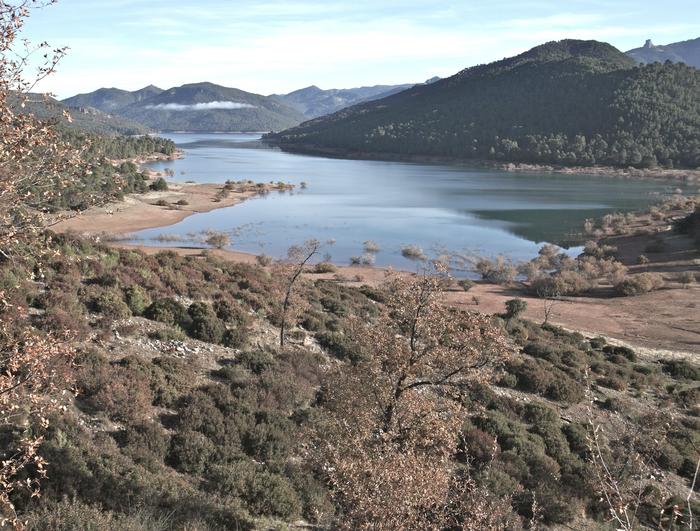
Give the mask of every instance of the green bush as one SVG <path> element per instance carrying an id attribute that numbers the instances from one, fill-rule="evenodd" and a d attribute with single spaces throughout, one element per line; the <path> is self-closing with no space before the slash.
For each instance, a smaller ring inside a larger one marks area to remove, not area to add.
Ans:
<path id="1" fill-rule="evenodd" d="M 316 338 L 320 346 L 325 349 L 331 354 L 341 360 L 355 361 L 359 359 L 360 354 L 354 342 L 344 334 L 337 332 L 325 332 L 317 334 Z"/>
<path id="2" fill-rule="evenodd" d="M 170 438 L 161 425 L 156 422 L 142 422 L 126 426 L 121 432 L 117 433 L 115 437 L 117 441 L 126 451 L 130 456 L 138 462 L 142 462 L 153 459 L 161 463 L 165 458 L 170 445 Z"/>
<path id="3" fill-rule="evenodd" d="M 138 316 L 143 315 L 147 308 L 152 302 L 150 297 L 144 288 L 137 285 L 127 287 L 124 291 L 126 300 L 126 303 L 133 314 Z"/>
<path id="4" fill-rule="evenodd" d="M 168 461 L 170 465 L 182 472 L 194 474 L 199 474 L 203 473 L 208 462 L 216 454 L 216 446 L 208 437 L 199 432 L 186 430 L 177 433 L 172 439 L 168 456 Z"/>
<path id="5" fill-rule="evenodd" d="M 635 352 L 631 348 L 620 346 L 607 345 L 602 349 L 604 353 L 611 355 L 623 356 L 623 357 L 632 362 L 636 362 L 636 356 Z"/>
<path id="6" fill-rule="evenodd" d="M 132 314 L 130 309 L 124 301 L 120 293 L 114 290 L 108 290 L 100 294 L 94 303 L 95 309 L 108 319 L 115 320 L 125 319 L 131 316 Z"/>
<path id="7" fill-rule="evenodd" d="M 519 318 L 521 314 L 525 312 L 527 308 L 527 302 L 521 299 L 509 299 L 505 304 L 506 308 L 505 319 L 515 319 Z"/>
<path id="8" fill-rule="evenodd" d="M 674 378 L 687 380 L 700 381 L 700 366 L 697 365 L 682 359 L 676 360 L 662 360 L 663 371 L 670 375 Z"/>
<path id="9" fill-rule="evenodd" d="M 249 330 L 242 326 L 238 326 L 240 327 L 227 329 L 224 333 L 222 339 L 222 344 L 229 348 L 233 348 L 238 349 L 243 347 L 246 343 L 249 336 Z"/>
<path id="10" fill-rule="evenodd" d="M 175 326 L 176 327 L 170 327 L 159 329 L 149 333 L 149 337 L 157 340 L 166 342 L 171 341 L 184 341 L 187 337 L 185 333 L 179 327 Z"/>
<path id="11" fill-rule="evenodd" d="M 164 178 L 160 177 L 159 177 L 150 185 L 150 189 L 154 191 L 167 191 L 168 189 L 168 185 Z"/>
<path id="12" fill-rule="evenodd" d="M 247 506 L 252 514 L 276 516 L 287 520 L 297 518 L 301 512 L 301 503 L 298 495 L 295 491 L 293 486 L 287 479 L 280 475 L 267 472 L 259 472 L 254 476 L 252 481 L 248 486 L 248 491 L 244 498 Z"/>
<path id="13" fill-rule="evenodd" d="M 176 325 L 185 328 L 182 323 L 189 324 L 189 319 L 186 309 L 180 304 L 172 298 L 163 298 L 155 301 L 149 305 L 143 315 L 151 320 L 158 321 L 170 325 Z"/>
<path id="14" fill-rule="evenodd" d="M 196 339 L 207 342 L 216 344 L 221 343 L 226 330 L 224 324 L 216 315 L 210 306 L 205 303 L 193 303 L 187 310 L 191 320 L 189 331 L 190 336 Z"/>

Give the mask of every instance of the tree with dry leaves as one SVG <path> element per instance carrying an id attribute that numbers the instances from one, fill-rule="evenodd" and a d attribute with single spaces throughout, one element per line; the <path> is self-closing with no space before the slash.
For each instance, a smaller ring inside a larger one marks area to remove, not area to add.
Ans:
<path id="1" fill-rule="evenodd" d="M 470 500 L 470 505 L 477 507 L 478 488 L 455 470 L 453 458 L 457 448 L 457 434 L 464 418 L 459 398 L 474 382 L 489 382 L 511 352 L 511 346 L 501 329 L 487 316 L 448 308 L 439 301 L 440 294 L 448 281 L 446 277 L 425 275 L 414 279 L 398 278 L 387 287 L 388 299 L 377 322 L 368 323 L 355 320 L 348 331 L 359 352 L 360 361 L 353 365 L 344 365 L 329 373 L 323 388 L 323 412 L 312 452 L 318 458 L 342 513 L 343 527 L 357 529 L 438 529 L 462 519 L 460 527 L 473 528 L 483 515 L 473 514 L 467 518 L 460 500 Z"/>
<path id="2" fill-rule="evenodd" d="M 81 166 L 79 152 L 63 142 L 50 123 L 40 121 L 27 113 L 21 112 L 37 82 L 52 73 L 65 50 L 51 50 L 45 42 L 34 49 L 17 38 L 31 9 L 46 6 L 54 1 L 25 0 L 20 2 L 0 2 L 0 268 L 14 267 L 16 271 L 31 271 L 22 267 L 24 262 L 31 262 L 35 270 L 40 268 L 40 258 L 48 250 L 41 246 L 45 204 L 75 177 Z M 46 428 L 50 414 L 64 406 L 62 397 L 70 385 L 69 368 L 73 353 L 67 342 L 68 332 L 62 331 L 50 337 L 31 327 L 26 308 L 12 292 L 12 287 L 0 292 L 0 426 L 7 442 L 0 450 L 0 521 L 19 530 L 23 527 L 17 516 L 12 500 L 13 493 L 23 489 L 38 496 L 40 479 L 45 476 L 46 464 L 36 451 L 42 442 L 41 431 Z M 28 80 L 25 76 L 28 63 L 37 59 L 39 63 L 38 71 Z"/>

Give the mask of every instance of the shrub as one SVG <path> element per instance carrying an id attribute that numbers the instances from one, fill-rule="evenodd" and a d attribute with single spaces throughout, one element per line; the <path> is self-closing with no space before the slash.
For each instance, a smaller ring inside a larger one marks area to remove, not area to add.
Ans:
<path id="1" fill-rule="evenodd" d="M 682 359 L 678 359 L 676 360 L 664 360 L 661 362 L 663 366 L 663 371 L 670 375 L 676 379 L 683 379 L 687 380 L 700 381 L 700 366 L 694 364 Z"/>
<path id="2" fill-rule="evenodd" d="M 148 334 L 151 339 L 153 339 L 166 342 L 171 341 L 184 341 L 187 337 L 180 327 L 176 327 L 172 328 L 168 327 L 168 328 L 159 329 Z"/>
<path id="3" fill-rule="evenodd" d="M 107 318 L 114 320 L 125 319 L 132 315 L 131 311 L 122 298 L 121 294 L 114 290 L 107 290 L 98 296 L 94 303 L 97 311 L 101 313 Z"/>
<path id="4" fill-rule="evenodd" d="M 151 406 L 153 399 L 148 376 L 137 370 L 117 365 L 106 368 L 94 375 L 94 394 L 88 398 L 88 403 L 93 407 L 104 412 L 112 418 L 122 421 L 138 420 L 146 418 L 150 414 Z"/>
<path id="5" fill-rule="evenodd" d="M 357 350 L 357 346 L 344 334 L 337 332 L 324 332 L 317 335 L 317 340 L 320 346 L 325 349 L 331 354 L 339 359 L 343 360 L 356 361 L 359 357 L 359 353 Z"/>
<path id="6" fill-rule="evenodd" d="M 604 376 L 596 379 L 596 383 L 601 386 L 605 387 L 619 391 L 624 391 L 627 387 L 627 383 L 620 378 L 612 376 Z"/>
<path id="7" fill-rule="evenodd" d="M 147 292 L 142 287 L 135 285 L 126 288 L 124 291 L 126 299 L 126 303 L 133 314 L 138 316 L 143 315 L 146 309 L 151 303 L 151 299 Z"/>
<path id="8" fill-rule="evenodd" d="M 526 311 L 527 307 L 527 302 L 521 299 L 516 298 L 508 300 L 505 304 L 506 308 L 506 312 L 505 317 L 508 319 L 517 319 L 520 315 Z"/>
<path id="9" fill-rule="evenodd" d="M 375 256 L 369 253 L 365 253 L 360 256 L 354 256 L 350 258 L 350 265 L 365 265 L 370 266 L 375 263 Z"/>
<path id="10" fill-rule="evenodd" d="M 475 282 L 471 280 L 467 279 L 463 279 L 458 281 L 458 285 L 466 292 L 468 291 L 475 286 Z"/>
<path id="11" fill-rule="evenodd" d="M 185 430 L 176 434 L 172 439 L 168 456 L 168 461 L 170 465 L 182 472 L 196 474 L 201 474 L 204 470 L 209 460 L 216 453 L 216 447 L 212 441 L 206 436 L 201 433 L 189 430 Z"/>
<path id="12" fill-rule="evenodd" d="M 135 424 L 126 426 L 126 428 L 117 434 L 116 438 L 120 445 L 125 448 L 130 456 L 136 460 L 141 462 L 153 459 L 159 462 L 163 461 L 168 451 L 170 444 L 170 439 L 168 435 L 160 424 L 156 422 L 140 422 Z"/>
<path id="13" fill-rule="evenodd" d="M 530 287 L 532 292 L 541 297 L 554 296 L 575 296 L 580 295 L 588 291 L 593 287 L 591 281 L 583 274 L 577 271 L 573 271 L 567 270 L 552 276 L 542 276 L 532 281 Z"/>
<path id="14" fill-rule="evenodd" d="M 189 321 L 186 309 L 180 304 L 172 298 L 164 298 L 155 301 L 149 305 L 144 313 L 145 317 L 152 320 L 161 322 L 170 325 L 177 325 L 186 328 L 183 324 L 189 324 Z"/>
<path id="15" fill-rule="evenodd" d="M 189 202 L 185 199 L 181 199 L 177 201 L 176 204 L 180 206 L 185 206 L 189 205 Z"/>
<path id="16" fill-rule="evenodd" d="M 205 243 L 209 245 L 218 249 L 223 249 L 231 244 L 231 238 L 229 234 L 225 232 L 215 231 L 210 230 L 206 234 Z"/>
<path id="17" fill-rule="evenodd" d="M 509 284 L 513 282 L 518 272 L 517 268 L 510 262 L 506 261 L 505 258 L 499 256 L 495 261 L 484 259 L 478 260 L 475 267 L 477 272 L 481 274 L 482 278 L 488 282 L 496 284 Z"/>
<path id="18" fill-rule="evenodd" d="M 425 260 L 426 256 L 423 251 L 421 247 L 417 245 L 406 245 L 401 248 L 401 252 L 402 256 L 408 259 L 415 260 Z"/>
<path id="19" fill-rule="evenodd" d="M 218 318 L 229 324 L 246 325 L 250 322 L 250 318 L 247 311 L 243 308 L 239 302 L 227 297 L 223 297 L 216 300 L 213 305 L 213 308 Z"/>
<path id="20" fill-rule="evenodd" d="M 266 472 L 258 472 L 249 484 L 247 493 L 244 497 L 245 502 L 252 514 L 257 515 L 269 515 L 287 519 L 297 518 L 301 511 L 301 503 L 295 490 L 287 479 L 279 475 Z"/>
<path id="21" fill-rule="evenodd" d="M 160 177 L 158 177 L 150 186 L 149 188 L 154 191 L 167 191 L 168 189 L 168 185 L 164 178 Z"/>
<path id="22" fill-rule="evenodd" d="M 616 287 L 619 293 L 625 296 L 634 296 L 639 295 L 660 289 L 664 286 L 664 282 L 663 278 L 660 274 L 647 272 L 627 277 L 619 283 Z"/>
<path id="23" fill-rule="evenodd" d="M 602 349 L 607 343 L 606 339 L 602 337 L 597 337 L 596 338 L 592 338 L 589 342 L 592 348 L 595 349 Z"/>
<path id="24" fill-rule="evenodd" d="M 314 266 L 314 273 L 320 274 L 329 273 L 334 273 L 339 269 L 335 265 L 329 262 L 326 261 L 318 263 Z"/>
<path id="25" fill-rule="evenodd" d="M 256 261 L 260 266 L 265 267 L 266 267 L 272 264 L 273 260 L 270 256 L 262 254 L 263 255 L 257 255 L 256 257 Z"/>
<path id="26" fill-rule="evenodd" d="M 368 240 L 363 243 L 363 249 L 365 253 L 375 254 L 379 252 L 382 248 L 377 243 L 371 240 Z"/>
<path id="27" fill-rule="evenodd" d="M 160 372 L 160 378 L 156 378 L 152 385 L 152 389 L 154 397 L 154 403 L 159 406 L 166 407 L 170 407 L 187 391 L 193 386 L 196 381 L 196 376 L 190 364 L 177 358 L 167 357 L 153 359 L 154 366 L 158 368 Z"/>
<path id="28" fill-rule="evenodd" d="M 194 338 L 203 341 L 213 343 L 221 343 L 226 330 L 224 324 L 216 315 L 209 305 L 205 303 L 193 303 L 187 310 L 191 320 L 189 330 L 189 334 Z"/>
<path id="29" fill-rule="evenodd" d="M 628 347 L 622 346 L 608 345 L 602 348 L 603 352 L 611 356 L 621 356 L 630 361 L 635 362 L 637 358 L 634 350 Z"/>
<path id="30" fill-rule="evenodd" d="M 266 370 L 275 364 L 275 358 L 271 352 L 264 350 L 256 350 L 254 351 L 246 351 L 241 353 L 237 358 L 238 363 L 247 368 L 255 374 L 261 374 Z"/>
<path id="31" fill-rule="evenodd" d="M 230 328 L 225 331 L 222 338 L 222 344 L 229 348 L 239 349 L 245 345 L 249 336 L 249 331 L 247 327 L 243 326 L 239 326 L 235 328 Z"/>

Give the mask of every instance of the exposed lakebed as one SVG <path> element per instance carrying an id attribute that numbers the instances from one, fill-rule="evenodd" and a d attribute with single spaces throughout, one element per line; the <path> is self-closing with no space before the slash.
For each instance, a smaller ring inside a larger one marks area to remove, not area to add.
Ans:
<path id="1" fill-rule="evenodd" d="M 162 241 L 162 235 L 176 236 L 183 245 L 201 245 L 197 235 L 209 229 L 230 232 L 234 250 L 281 257 L 290 245 L 312 238 L 336 241 L 328 250 L 334 262 L 347 263 L 351 257 L 362 255 L 364 240 L 373 240 L 382 248 L 376 255 L 376 265 L 412 268 L 412 262 L 400 254 L 403 246 L 418 245 L 429 255 L 436 256 L 447 250 L 464 254 L 492 256 L 503 254 L 517 260 L 532 258 L 543 242 L 571 242 L 574 234 L 579 233 L 586 218 L 600 217 L 607 213 L 642 209 L 679 186 L 673 183 L 594 176 L 488 170 L 453 164 L 429 164 L 335 159 L 287 153 L 254 143 L 261 136 L 253 134 L 197 134 L 176 133 L 168 134 L 185 153 L 183 159 L 148 164 L 154 170 L 173 170 L 175 180 L 203 183 L 223 183 L 228 180 L 281 181 L 296 184 L 294 191 L 256 197 L 236 206 L 193 215 L 172 226 L 141 231 L 136 236 L 149 245 L 173 245 L 173 241 Z"/>

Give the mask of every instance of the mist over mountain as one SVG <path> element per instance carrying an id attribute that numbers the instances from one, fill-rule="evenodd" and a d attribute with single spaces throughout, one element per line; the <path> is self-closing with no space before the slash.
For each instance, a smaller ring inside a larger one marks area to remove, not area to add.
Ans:
<path id="1" fill-rule="evenodd" d="M 301 113 L 278 99 L 205 82 L 184 85 L 165 90 L 152 86 L 133 92 L 116 89 L 104 89 L 66 99 L 64 104 L 89 106 L 117 114 L 156 130 L 219 131 L 271 131 L 284 129 L 301 123 L 305 118 Z"/>
<path id="2" fill-rule="evenodd" d="M 453 76 L 428 85 L 419 85 L 389 97 L 359 105 L 313 120 L 268 138 L 291 150 L 326 152 L 419 155 L 570 165 L 600 164 L 645 166 L 662 165 L 700 166 L 700 71 L 685 65 L 661 64 L 638 67 L 635 60 L 608 44 L 595 41 L 565 40 L 544 44 L 512 58 L 466 69 Z"/>
<path id="3" fill-rule="evenodd" d="M 629 50 L 627 54 L 639 63 L 648 64 L 656 62 L 662 62 L 670 61 L 676 63 L 681 62 L 693 67 L 700 68 L 700 38 L 664 45 L 654 45 L 651 40 L 647 40 L 644 46 L 636 49 Z"/>

